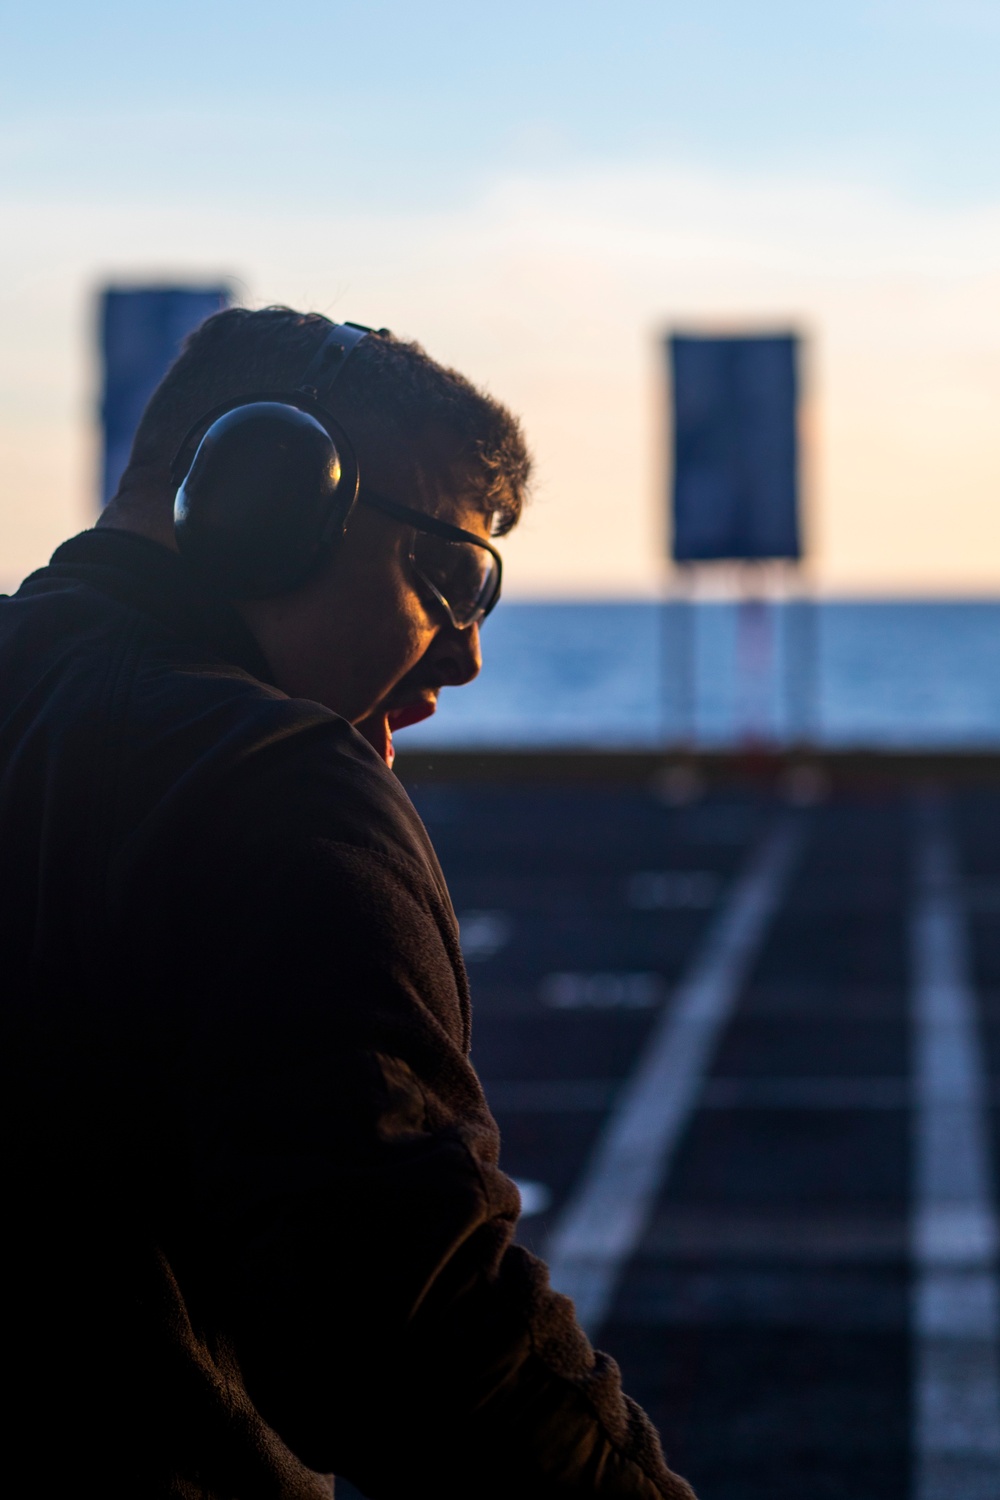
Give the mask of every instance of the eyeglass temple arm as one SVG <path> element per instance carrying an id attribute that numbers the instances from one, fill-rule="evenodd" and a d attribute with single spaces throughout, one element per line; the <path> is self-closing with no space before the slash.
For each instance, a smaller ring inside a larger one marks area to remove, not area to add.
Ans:
<path id="1" fill-rule="evenodd" d="M 500 555 L 492 544 L 484 538 L 424 512 L 387 498 L 373 491 L 362 483 L 358 497 L 359 501 L 422 530 L 449 540 L 469 542 L 490 552 L 500 562 Z"/>

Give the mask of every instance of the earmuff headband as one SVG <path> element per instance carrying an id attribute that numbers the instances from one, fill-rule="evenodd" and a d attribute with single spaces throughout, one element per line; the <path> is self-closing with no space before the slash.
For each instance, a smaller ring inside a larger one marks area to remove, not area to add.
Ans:
<path id="1" fill-rule="evenodd" d="M 305 394 L 318 401 L 319 386 L 328 386 L 338 378 L 348 358 L 354 349 L 373 329 L 359 324 L 345 323 L 333 325 L 313 356 L 301 378 L 295 394 Z"/>
<path id="2" fill-rule="evenodd" d="M 352 445 L 343 430 L 320 400 L 318 390 L 320 386 L 330 387 L 340 376 L 351 353 L 375 329 L 350 322 L 342 324 L 333 324 L 311 358 L 298 385 L 293 391 L 272 389 L 244 394 L 221 403 L 199 417 L 186 432 L 171 462 L 171 479 L 176 490 L 183 483 L 201 438 L 216 420 L 239 407 L 259 402 L 284 403 L 305 411 L 330 428 L 335 442 L 352 453 Z M 388 333 L 388 329 L 379 329 L 378 333 Z"/>

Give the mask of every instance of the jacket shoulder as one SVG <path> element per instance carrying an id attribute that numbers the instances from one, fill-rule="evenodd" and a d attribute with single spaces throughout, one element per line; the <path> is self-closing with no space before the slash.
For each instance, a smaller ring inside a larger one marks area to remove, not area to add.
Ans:
<path id="1" fill-rule="evenodd" d="M 122 745 L 122 795 L 134 805 L 120 808 L 126 827 L 173 820 L 179 815 L 226 825 L 238 843 L 276 838 L 287 844 L 299 838 L 322 838 L 425 866 L 436 880 L 440 873 L 425 831 L 405 791 L 365 739 L 345 720 L 319 703 L 288 696 L 239 667 L 209 659 L 154 637 L 139 649 L 119 711 L 127 733 Z"/>

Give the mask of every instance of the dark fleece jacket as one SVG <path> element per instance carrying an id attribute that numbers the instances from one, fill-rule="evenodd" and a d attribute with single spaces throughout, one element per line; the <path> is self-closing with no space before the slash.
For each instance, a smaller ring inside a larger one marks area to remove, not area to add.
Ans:
<path id="1" fill-rule="evenodd" d="M 498 1168 L 498 1135 L 468 1058 L 470 1003 L 448 891 L 424 828 L 394 777 L 350 725 L 316 704 L 283 696 L 235 611 L 201 593 L 180 559 L 151 542 L 109 529 L 79 535 L 0 606 L 0 945 L 5 983 L 0 1040 L 0 1108 L 5 1139 L 3 1269 L 8 1393 L 2 1400 L 8 1468 L 21 1451 L 42 1494 L 75 1476 L 107 1499 L 304 1500 L 328 1494 L 331 1471 L 379 1497 L 691 1497 L 667 1469 L 649 1421 L 622 1392 L 615 1363 L 591 1348 L 539 1262 L 511 1243 L 518 1194 Z"/>

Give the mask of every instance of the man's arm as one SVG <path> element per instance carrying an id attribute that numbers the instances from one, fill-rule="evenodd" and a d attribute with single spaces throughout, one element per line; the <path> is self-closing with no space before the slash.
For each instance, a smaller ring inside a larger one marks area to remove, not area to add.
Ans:
<path id="1" fill-rule="evenodd" d="M 420 1483 L 445 1500 L 510 1496 L 690 1497 L 689 1488 L 665 1467 L 655 1432 L 622 1391 L 614 1362 L 590 1348 L 566 1300 L 549 1289 L 545 1266 L 511 1243 L 518 1207 L 516 1188 L 497 1168 L 498 1135 L 465 1052 L 462 974 L 450 908 L 415 846 L 394 851 L 306 833 L 297 815 L 261 817 L 242 795 L 216 815 L 210 849 L 191 892 L 189 930 L 199 976 L 183 1092 L 199 1197 L 196 1214 L 210 1225 L 212 1293 L 259 1410 L 307 1465 L 349 1477 L 375 1500 L 406 1496 Z"/>

